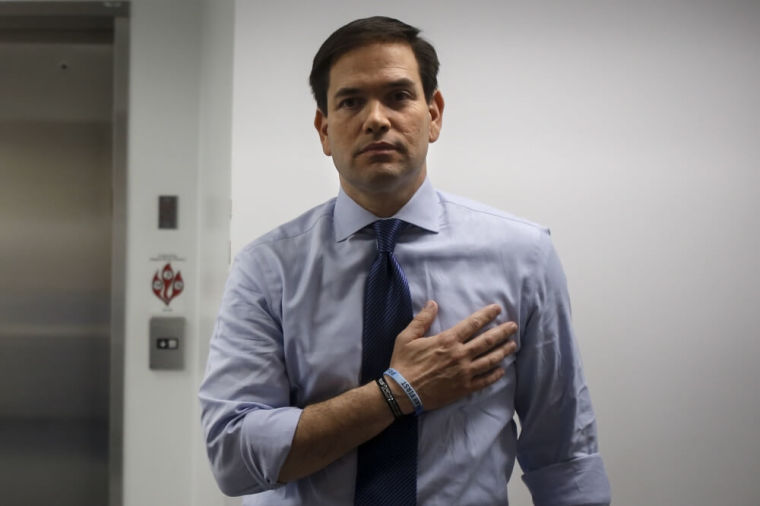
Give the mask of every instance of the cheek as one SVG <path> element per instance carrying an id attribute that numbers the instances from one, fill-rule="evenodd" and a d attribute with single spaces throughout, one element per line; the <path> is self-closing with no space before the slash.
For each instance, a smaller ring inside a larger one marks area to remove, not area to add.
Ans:
<path id="1" fill-rule="evenodd" d="M 406 130 L 404 132 L 404 136 L 408 139 L 409 143 L 415 146 L 421 146 L 427 143 L 429 132 L 428 134 L 428 130 L 427 125 L 418 123 L 411 126 Z"/>
<path id="2" fill-rule="evenodd" d="M 337 127 L 328 128 L 328 140 L 331 146 L 335 148 L 347 145 L 349 142 L 345 126 Z"/>
<path id="3" fill-rule="evenodd" d="M 416 145 L 426 144 L 428 141 L 430 129 L 430 123 L 427 116 L 427 111 L 416 113 L 414 120 L 408 123 L 404 127 L 404 134 L 410 141 Z"/>

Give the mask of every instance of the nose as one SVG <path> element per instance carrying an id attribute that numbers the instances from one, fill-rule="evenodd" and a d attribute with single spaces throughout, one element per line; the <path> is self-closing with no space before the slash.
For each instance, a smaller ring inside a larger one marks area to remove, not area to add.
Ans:
<path id="1" fill-rule="evenodd" d="M 388 131 L 390 127 L 390 122 L 384 106 L 380 100 L 373 100 L 368 103 L 366 109 L 367 113 L 364 122 L 364 129 L 365 133 L 376 135 Z"/>

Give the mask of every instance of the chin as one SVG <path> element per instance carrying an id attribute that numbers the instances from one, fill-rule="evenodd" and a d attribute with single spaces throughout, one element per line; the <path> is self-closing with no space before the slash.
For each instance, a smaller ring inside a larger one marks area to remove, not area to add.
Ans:
<path id="1" fill-rule="evenodd" d="M 410 187 L 418 185 L 419 173 L 411 173 L 407 172 L 401 173 L 397 171 L 388 170 L 375 173 L 372 177 L 365 181 L 365 187 L 368 193 L 384 194 L 395 193 L 404 193 L 410 190 Z"/>
<path id="2" fill-rule="evenodd" d="M 346 173 L 339 171 L 348 184 L 364 194 L 386 194 L 395 192 L 404 194 L 410 187 L 417 186 L 420 182 L 423 169 L 412 169 L 399 163 L 377 162 L 353 167 Z"/>
<path id="3" fill-rule="evenodd" d="M 414 179 L 414 174 L 405 171 L 396 167 L 373 167 L 367 179 L 368 185 L 390 186 L 402 185 L 410 180 Z"/>

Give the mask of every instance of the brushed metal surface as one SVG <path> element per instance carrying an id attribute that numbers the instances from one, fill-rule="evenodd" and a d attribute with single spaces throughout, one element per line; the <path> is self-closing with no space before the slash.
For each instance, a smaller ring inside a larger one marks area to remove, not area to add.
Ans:
<path id="1" fill-rule="evenodd" d="M 111 345 L 113 182 L 114 150 L 113 103 L 114 47 L 109 45 L 26 40 L 22 42 L 0 41 L 0 186 L 0 448 L 0 504 L 104 505 L 109 503 L 109 439 L 111 403 Z M 40 476 L 44 476 L 45 487 L 40 487 Z"/>

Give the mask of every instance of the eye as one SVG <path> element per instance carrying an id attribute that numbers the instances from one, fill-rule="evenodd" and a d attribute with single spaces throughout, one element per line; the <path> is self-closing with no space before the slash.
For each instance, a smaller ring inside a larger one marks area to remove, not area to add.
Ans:
<path id="1" fill-rule="evenodd" d="M 406 107 L 410 101 L 414 100 L 415 94 L 410 90 L 405 88 L 393 90 L 388 94 L 387 102 L 389 106 L 395 109 L 400 109 Z"/>
<path id="2" fill-rule="evenodd" d="M 402 102 L 411 99 L 412 97 L 411 93 L 406 90 L 398 90 L 393 93 L 393 99 L 398 102 Z"/>
<path id="3" fill-rule="evenodd" d="M 355 97 L 348 97 L 341 100 L 338 104 L 338 109 L 356 109 L 360 104 L 359 98 Z"/>

